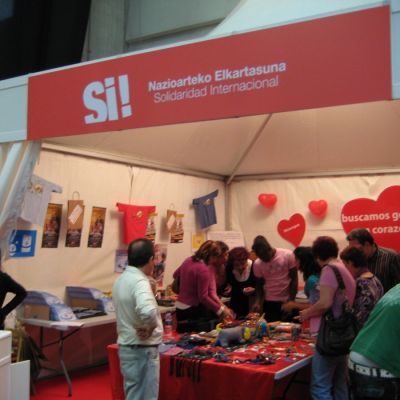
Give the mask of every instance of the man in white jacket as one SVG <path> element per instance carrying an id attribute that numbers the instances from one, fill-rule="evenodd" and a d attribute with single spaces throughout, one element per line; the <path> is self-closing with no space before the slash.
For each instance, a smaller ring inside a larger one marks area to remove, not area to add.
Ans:
<path id="1" fill-rule="evenodd" d="M 160 367 L 158 347 L 162 340 L 163 327 L 159 310 L 148 278 L 152 276 L 154 265 L 154 245 L 149 239 L 137 239 L 130 243 L 128 250 L 128 267 L 116 281 L 113 287 L 113 299 L 116 311 L 120 364 L 124 380 L 125 400 L 154 400 L 158 398 Z"/>

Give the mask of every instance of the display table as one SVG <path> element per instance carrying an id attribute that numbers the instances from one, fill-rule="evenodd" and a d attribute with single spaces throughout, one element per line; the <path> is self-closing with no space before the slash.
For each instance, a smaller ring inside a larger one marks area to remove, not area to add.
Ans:
<path id="1" fill-rule="evenodd" d="M 197 365 L 191 360 L 184 360 L 179 372 L 173 365 L 177 365 L 174 357 L 163 353 L 160 358 L 160 385 L 159 400 L 170 400 L 183 399 L 188 400 L 251 399 L 272 399 L 274 388 L 281 379 L 295 373 L 310 363 L 312 356 L 311 347 L 307 347 L 307 353 L 300 357 L 283 357 L 270 365 L 238 364 L 222 363 L 212 359 L 203 361 Z M 118 346 L 115 344 L 108 346 L 109 363 L 112 386 L 113 400 L 124 400 L 123 379 L 119 370 Z M 294 343 L 278 345 L 282 348 L 290 346 L 294 348 Z M 306 345 L 299 342 L 295 346 L 304 349 Z"/>
<path id="2" fill-rule="evenodd" d="M 112 324 L 116 324 L 116 317 L 114 313 L 106 315 L 71 321 L 55 321 L 36 319 L 30 319 L 19 317 L 19 320 L 28 326 L 39 327 L 40 331 L 39 347 L 42 349 L 49 346 L 58 344 L 59 348 L 58 355 L 58 361 L 61 368 L 61 371 L 65 377 L 68 387 L 68 396 L 72 396 L 72 384 L 67 367 L 66 366 L 64 356 L 64 344 L 67 339 L 81 330 L 89 328 Z M 58 332 L 58 339 L 47 343 L 45 343 L 44 336 L 44 330 L 49 329 Z M 175 306 L 158 306 L 161 314 L 175 311 Z M 113 328 L 116 333 L 115 327 Z"/>
<path id="3" fill-rule="evenodd" d="M 40 328 L 40 341 L 39 345 L 41 349 L 58 343 L 59 349 L 58 355 L 62 373 L 64 374 L 68 387 L 68 396 L 72 396 L 72 383 L 66 366 L 64 360 L 64 344 L 65 340 L 82 329 L 115 323 L 116 319 L 114 313 L 102 316 L 94 317 L 80 320 L 68 321 L 54 321 L 35 319 L 28 319 L 20 318 L 20 321 L 27 325 L 36 326 Z M 49 329 L 59 331 L 58 340 L 47 343 L 44 340 L 44 329 Z"/>

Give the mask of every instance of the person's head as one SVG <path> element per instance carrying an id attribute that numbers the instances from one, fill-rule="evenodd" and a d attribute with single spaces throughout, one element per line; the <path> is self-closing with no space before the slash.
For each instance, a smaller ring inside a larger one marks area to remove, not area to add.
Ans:
<path id="1" fill-rule="evenodd" d="M 226 265 L 228 258 L 229 247 L 228 246 L 225 242 L 221 241 L 215 241 L 216 245 L 220 248 L 220 255 L 215 259 L 214 264 L 217 267 L 222 267 Z"/>
<path id="2" fill-rule="evenodd" d="M 154 264 L 154 257 L 155 253 L 154 246 L 153 242 L 145 238 L 140 238 L 142 239 L 137 239 L 131 242 L 128 247 L 128 265 L 136 267 L 142 269 L 145 274 L 151 276 L 153 272 Z"/>
<path id="3" fill-rule="evenodd" d="M 376 249 L 376 245 L 374 239 L 368 229 L 362 228 L 354 229 L 348 234 L 346 239 L 349 243 L 349 246 L 357 248 L 363 251 L 367 258 L 370 258 L 374 254 Z"/>
<path id="4" fill-rule="evenodd" d="M 303 273 L 304 280 L 307 280 L 309 276 L 314 275 L 320 275 L 320 267 L 316 261 L 312 252 L 312 248 L 308 246 L 298 246 L 293 252 L 295 256 L 296 264 L 297 268 Z"/>
<path id="5" fill-rule="evenodd" d="M 275 253 L 275 249 L 271 246 L 265 237 L 261 235 L 257 236 L 256 236 L 253 242 L 252 249 L 258 258 L 265 262 L 269 262 L 273 257 Z"/>
<path id="6" fill-rule="evenodd" d="M 340 257 L 347 268 L 355 278 L 361 275 L 361 274 L 367 266 L 367 257 L 361 249 L 354 247 L 348 246 L 340 253 Z"/>
<path id="7" fill-rule="evenodd" d="M 332 237 L 326 236 L 320 236 L 313 242 L 312 249 L 312 253 L 315 259 L 318 263 L 321 266 L 325 265 L 327 261 L 333 258 L 337 258 L 339 250 L 337 243 Z"/>
<path id="8" fill-rule="evenodd" d="M 205 264 L 210 265 L 215 263 L 216 259 L 217 259 L 222 255 L 221 248 L 215 241 L 211 240 L 206 240 L 200 247 L 192 257 L 193 261 L 203 261 Z"/>
<path id="9" fill-rule="evenodd" d="M 246 269 L 249 257 L 249 253 L 247 249 L 244 247 L 236 247 L 229 251 L 227 264 L 227 268 L 235 270 L 241 274 Z"/>

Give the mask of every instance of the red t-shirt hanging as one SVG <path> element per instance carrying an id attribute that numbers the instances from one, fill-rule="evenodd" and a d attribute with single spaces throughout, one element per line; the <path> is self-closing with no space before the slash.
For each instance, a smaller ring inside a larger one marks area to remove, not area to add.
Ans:
<path id="1" fill-rule="evenodd" d="M 154 206 L 141 206 L 118 203 L 117 204 L 118 209 L 120 212 L 124 212 L 124 243 L 128 244 L 132 241 L 136 239 L 145 237 L 147 225 L 148 217 L 150 213 L 154 213 L 157 208 Z"/>

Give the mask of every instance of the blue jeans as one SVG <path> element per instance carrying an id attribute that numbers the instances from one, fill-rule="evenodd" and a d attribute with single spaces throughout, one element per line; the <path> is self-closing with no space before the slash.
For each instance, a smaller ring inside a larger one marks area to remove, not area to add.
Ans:
<path id="1" fill-rule="evenodd" d="M 348 400 L 349 398 L 347 380 L 347 355 L 337 356 L 322 356 L 316 349 L 312 361 L 311 386 L 310 388 L 312 399 L 317 400 Z"/>
<path id="2" fill-rule="evenodd" d="M 125 400 L 158 400 L 160 368 L 159 353 L 158 347 L 147 347 L 131 348 L 128 346 L 119 346 L 119 354 L 121 370 L 124 380 Z"/>

